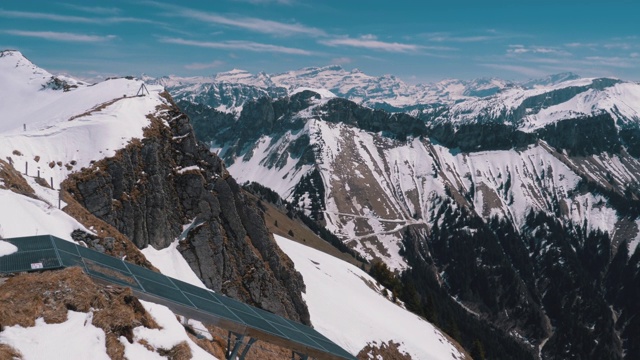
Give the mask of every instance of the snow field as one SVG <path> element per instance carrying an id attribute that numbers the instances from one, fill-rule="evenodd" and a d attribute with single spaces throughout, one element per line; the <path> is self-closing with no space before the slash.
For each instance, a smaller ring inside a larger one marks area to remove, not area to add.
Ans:
<path id="1" fill-rule="evenodd" d="M 193 271 L 184 258 L 177 249 L 178 241 L 177 239 L 165 249 L 157 250 L 151 246 L 148 246 L 141 251 L 148 260 L 165 275 L 169 276 L 199 287 L 207 289 L 198 276 Z"/>
<path id="2" fill-rule="evenodd" d="M 74 241 L 71 238 L 71 232 L 76 229 L 80 229 L 87 232 L 91 232 L 76 220 L 57 208 L 57 204 L 53 206 L 41 200 L 35 199 L 6 190 L 0 189 L 0 235 L 6 238 L 48 234 L 70 241 Z"/>
<path id="3" fill-rule="evenodd" d="M 0 343 L 5 343 L 17 350 L 23 355 L 23 360 L 39 360 L 43 359 L 56 360 L 82 360 L 86 359 L 105 360 L 110 360 L 106 348 L 106 336 L 103 330 L 92 325 L 93 312 L 86 313 L 78 312 L 69 310 L 67 314 L 68 320 L 59 324 L 46 324 L 43 318 L 37 318 L 35 326 L 26 328 L 17 325 L 5 328 L 0 334 Z"/>
<path id="4" fill-rule="evenodd" d="M 276 240 L 281 249 L 294 261 L 296 269 L 303 275 L 307 290 L 303 295 L 309 309 L 312 323 L 315 329 L 354 355 L 369 343 L 375 341 L 379 343 L 391 340 L 400 343 L 400 350 L 411 355 L 413 359 L 462 359 L 462 355 L 437 328 L 428 322 L 396 305 L 380 294 L 382 290 L 370 276 L 356 267 L 331 256 L 287 239 L 276 235 Z"/>
<path id="5" fill-rule="evenodd" d="M 18 248 L 14 245 L 8 242 L 1 240 L 0 241 L 0 257 L 4 256 L 9 255 L 18 251 Z"/>
<path id="6" fill-rule="evenodd" d="M 177 320 L 176 315 L 171 312 L 167 307 L 153 303 L 140 300 L 141 303 L 162 329 L 151 329 L 141 326 L 133 329 L 134 341 L 131 345 L 124 336 L 120 338 L 120 342 L 125 346 L 125 356 L 129 359 L 155 359 L 162 360 L 167 358 L 161 356 L 156 352 L 152 352 L 138 342 L 143 340 L 155 349 L 162 349 L 169 350 L 181 342 L 186 341 L 192 353 L 192 359 L 196 360 L 205 359 L 216 359 L 213 355 L 209 354 L 192 341 L 188 336 L 182 324 Z"/>

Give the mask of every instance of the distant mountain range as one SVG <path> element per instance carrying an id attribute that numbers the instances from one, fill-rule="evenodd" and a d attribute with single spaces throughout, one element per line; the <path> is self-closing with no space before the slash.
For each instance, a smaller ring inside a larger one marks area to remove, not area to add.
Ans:
<path id="1" fill-rule="evenodd" d="M 159 78 L 150 78 L 143 75 L 144 80 L 150 83 L 163 85 L 172 93 L 176 100 L 186 100 L 208 105 L 221 111 L 239 113 L 243 104 L 248 100 L 267 95 L 273 98 L 282 97 L 302 88 L 317 89 L 325 89 L 338 96 L 368 107 L 394 110 L 429 105 L 449 105 L 472 98 L 484 97 L 492 95 L 509 88 L 531 89 L 542 86 L 551 86 L 565 81 L 579 79 L 577 75 L 570 73 L 557 74 L 546 78 L 519 83 L 494 78 L 478 79 L 468 81 L 451 79 L 441 81 L 436 83 L 409 85 L 392 75 L 386 75 L 377 77 L 368 75 L 357 69 L 348 71 L 337 65 L 323 67 L 313 67 L 277 74 L 267 74 L 263 72 L 255 74 L 242 70 L 235 70 L 224 72 L 208 77 L 185 77 L 167 76 Z"/>

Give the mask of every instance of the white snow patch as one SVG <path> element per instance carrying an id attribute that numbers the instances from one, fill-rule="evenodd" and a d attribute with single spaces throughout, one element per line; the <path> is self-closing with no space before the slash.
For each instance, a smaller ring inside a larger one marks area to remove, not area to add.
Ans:
<path id="1" fill-rule="evenodd" d="M 191 165 L 193 166 L 190 166 L 178 169 L 177 171 L 179 174 L 183 174 L 190 171 L 201 171 L 201 169 L 200 167 L 196 165 Z"/>
<path id="2" fill-rule="evenodd" d="M 9 255 L 18 251 L 18 248 L 14 245 L 8 242 L 1 240 L 0 241 L 0 257 L 4 256 Z"/>
<path id="3" fill-rule="evenodd" d="M 274 236 L 280 248 L 294 261 L 296 269 L 303 275 L 307 291 L 303 295 L 308 307 L 315 329 L 354 355 L 372 341 L 385 342 L 392 340 L 399 343 L 401 351 L 408 353 L 415 359 L 460 359 L 464 357 L 445 336 L 429 322 L 401 308 L 370 288 L 366 283 L 375 284 L 375 280 L 363 271 L 352 265 L 326 254 L 279 236 Z"/>
<path id="4" fill-rule="evenodd" d="M 9 190 L 4 190 L 0 189 L 0 218 L 2 222 L 2 230 L 4 238 L 9 238 L 27 236 L 49 234 L 69 241 L 73 241 L 70 235 L 73 230 L 80 229 L 87 232 L 91 232 L 76 220 L 64 212 L 53 206 L 41 200 L 34 199 L 13 192 Z"/>
<path id="5" fill-rule="evenodd" d="M 188 336 L 184 328 L 177 319 L 175 314 L 169 310 L 166 306 L 140 300 L 141 303 L 162 329 L 151 329 L 141 326 L 137 327 L 133 329 L 134 343 L 130 344 L 124 337 L 120 337 L 120 341 L 125 347 L 125 356 L 130 359 L 141 359 L 154 358 L 165 359 L 154 352 L 148 350 L 137 342 L 144 339 L 151 347 L 157 349 L 170 349 L 181 342 L 186 341 L 190 348 L 192 353 L 193 359 L 216 359 L 213 355 L 209 354 L 192 341 Z"/>
<path id="6" fill-rule="evenodd" d="M 166 249 L 157 250 L 151 246 L 148 246 L 141 251 L 148 260 L 165 275 L 169 276 L 188 283 L 205 289 L 207 288 L 200 279 L 193 271 L 187 262 L 177 249 L 178 240 L 174 240 Z"/>
<path id="7" fill-rule="evenodd" d="M 67 321 L 59 324 L 46 324 L 43 318 L 37 318 L 35 326 L 26 328 L 17 325 L 5 328 L 0 334 L 0 343 L 4 343 L 21 352 L 24 360 L 32 360 L 46 359 L 55 360 L 82 359 L 109 360 L 106 347 L 106 337 L 104 331 L 92 324 L 93 312 L 86 313 L 78 312 L 68 310 Z"/>

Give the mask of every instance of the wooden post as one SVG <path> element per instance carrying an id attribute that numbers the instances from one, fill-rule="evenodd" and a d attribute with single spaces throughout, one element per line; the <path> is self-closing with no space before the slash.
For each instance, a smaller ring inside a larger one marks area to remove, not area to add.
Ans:
<path id="1" fill-rule="evenodd" d="M 60 210 L 61 208 L 61 188 L 59 191 L 58 206 Z"/>
<path id="2" fill-rule="evenodd" d="M 25 176 L 28 176 L 28 162 L 25 162 Z"/>
<path id="3" fill-rule="evenodd" d="M 38 168 L 37 175 L 38 180 L 40 177 L 40 171 Z"/>
<path id="4" fill-rule="evenodd" d="M 26 124 L 23 124 L 23 131 L 26 131 Z"/>
<path id="5" fill-rule="evenodd" d="M 52 189 L 54 188 L 53 185 L 53 179 L 54 178 L 50 177 L 50 185 Z"/>

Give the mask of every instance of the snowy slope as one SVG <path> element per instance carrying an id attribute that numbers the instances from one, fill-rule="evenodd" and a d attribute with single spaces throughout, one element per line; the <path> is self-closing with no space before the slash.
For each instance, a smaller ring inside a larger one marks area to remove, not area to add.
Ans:
<path id="1" fill-rule="evenodd" d="M 46 85 L 53 76 L 34 65 L 17 51 L 3 51 L 0 60 L 0 78 L 3 85 L 0 91 L 0 106 L 3 110 L 3 117 L 0 126 L 0 159 L 12 162 L 14 167 L 24 174 L 30 186 L 35 190 L 37 198 L 31 198 L 0 188 L 0 211 L 0 235 L 7 237 L 32 235 L 36 233 L 53 235 L 69 240 L 71 231 L 75 229 L 87 230 L 75 220 L 57 208 L 59 184 L 72 172 L 88 166 L 94 161 L 114 155 L 115 151 L 125 146 L 134 138 L 143 138 L 143 128 L 150 124 L 147 115 L 157 112 L 156 107 L 166 101 L 158 95 L 163 89 L 158 86 L 149 86 L 150 95 L 142 97 L 134 96 L 143 82 L 124 78 L 108 80 L 94 85 L 88 85 L 69 79 L 65 79 L 78 87 L 68 91 L 50 89 Z M 48 183 L 53 182 L 53 189 L 38 184 L 35 179 L 38 173 Z"/>
<path id="2" fill-rule="evenodd" d="M 247 153 L 236 158 L 228 170 L 240 182 L 255 181 L 273 189 L 286 199 L 295 202 L 303 208 L 310 209 L 310 196 L 295 193 L 302 178 L 317 170 L 322 178 L 325 197 L 323 213 L 327 228 L 367 258 L 382 258 L 391 268 L 402 269 L 406 267 L 405 261 L 399 254 L 403 232 L 409 226 L 421 225 L 431 227 L 444 199 L 451 198 L 460 206 L 466 207 L 487 221 L 494 217 L 508 220 L 518 227 L 524 225 L 526 215 L 531 211 L 553 214 L 560 210 L 563 217 L 577 225 L 614 233 L 619 218 L 602 196 L 588 193 L 580 195 L 575 190 L 584 172 L 592 174 L 594 180 L 607 185 L 605 173 L 611 173 L 621 184 L 640 180 L 635 175 L 640 164 L 632 159 L 615 156 L 595 156 L 587 160 L 574 161 L 555 153 L 549 146 L 531 145 L 527 149 L 464 153 L 456 152 L 425 139 L 394 140 L 340 123 L 330 123 L 317 118 L 319 113 L 307 109 L 305 114 L 310 114 L 302 131 L 289 131 L 278 137 L 267 135 L 262 136 Z M 302 136 L 308 136 L 317 164 L 297 166 L 297 160 L 287 152 L 288 145 Z M 267 159 L 283 157 L 288 160 L 284 166 L 274 166 Z"/>
<path id="3" fill-rule="evenodd" d="M 148 260 L 165 275 L 172 277 L 202 288 L 207 288 L 202 282 L 202 281 L 193 271 L 184 258 L 177 249 L 178 241 L 176 240 L 166 248 L 157 251 L 153 246 L 149 246 L 141 250 L 141 251 Z"/>
<path id="4" fill-rule="evenodd" d="M 158 94 L 164 90 L 159 86 L 149 86 L 150 96 L 135 97 L 142 81 L 121 78 L 109 80 L 93 85 L 81 85 L 69 91 L 55 90 L 41 87 L 51 78 L 50 74 L 34 66 L 18 52 L 5 53 L 0 59 L 0 74 L 3 85 L 0 98 L 0 106 L 3 110 L 3 119 L 0 125 L 0 158 L 5 159 L 11 158 L 16 168 L 22 170 L 28 167 L 30 176 L 35 176 L 40 169 L 41 177 L 49 180 L 52 176 L 55 188 L 71 172 L 87 166 L 92 162 L 115 154 L 116 150 L 124 147 L 132 138 L 143 138 L 143 129 L 150 123 L 146 116 L 156 112 L 156 107 L 166 101 Z M 19 89 L 17 96 L 14 89 Z"/>
<path id="5" fill-rule="evenodd" d="M 7 344 L 21 352 L 23 360 L 36 360 L 45 358 L 55 360 L 86 359 L 109 360 L 106 347 L 106 339 L 104 331 L 92 324 L 93 312 L 83 313 L 69 310 L 65 322 L 58 324 L 47 324 L 42 318 L 36 319 L 36 326 L 25 328 L 18 326 L 6 327 L 0 334 L 0 343 Z M 170 349 L 181 341 L 186 341 L 192 353 L 193 359 L 217 359 L 212 355 L 206 352 L 191 340 L 172 312 L 164 306 L 142 301 L 141 303 L 161 327 L 161 329 L 149 329 L 142 326 L 133 329 L 134 342 L 130 343 L 126 338 L 121 337 L 120 341 L 125 347 L 125 356 L 129 359 L 166 359 L 155 351 L 151 351 L 138 341 L 144 341 L 154 349 Z"/>
<path id="6" fill-rule="evenodd" d="M 67 321 L 59 324 L 48 324 L 41 318 L 37 318 L 35 326 L 26 328 L 19 326 L 6 327 L 0 334 L 0 343 L 6 343 L 23 354 L 23 360 L 35 360 L 44 358 L 60 360 L 88 358 L 99 360 L 110 360 L 106 352 L 106 339 L 105 332 L 92 324 L 93 313 L 82 313 L 69 310 L 67 316 Z"/>
<path id="7" fill-rule="evenodd" d="M 67 84 L 76 85 L 66 91 L 49 86 L 52 75 L 34 65 L 18 52 L 5 51 L 0 54 L 0 108 L 3 114 L 0 124 L 0 158 L 8 162 L 0 164 L 0 171 L 11 171 L 9 161 L 22 173 L 27 183 L 36 193 L 30 196 L 9 190 L 9 179 L 0 178 L 0 238 L 28 236 L 36 234 L 50 234 L 72 242 L 71 233 L 77 229 L 92 232 L 66 213 L 58 209 L 58 191 L 60 184 L 69 174 L 105 157 L 114 155 L 115 151 L 127 145 L 133 138 L 143 138 L 143 128 L 149 125 L 148 115 L 156 114 L 158 106 L 166 102 L 159 94 L 164 90 L 159 86 L 148 86 L 149 95 L 142 97 L 135 96 L 142 83 L 138 80 L 114 79 L 93 85 L 89 85 L 64 77 Z M 93 313 L 68 312 L 68 321 L 58 324 L 47 324 L 39 318 L 34 327 L 24 328 L 19 326 L 7 327 L 0 334 L 0 342 L 8 344 L 21 352 L 24 359 L 107 359 L 104 331 L 91 324 Z M 134 329 L 135 338 L 144 340 L 156 348 L 169 348 L 181 341 L 187 341 L 196 359 L 214 359 L 189 339 L 183 327 L 168 309 L 151 303 L 143 304 L 164 329 L 149 331 Z M 170 269 L 168 273 L 189 282 L 203 286 L 182 258 L 176 260 L 175 246 L 163 251 L 147 251 L 156 264 Z M 128 358 L 158 358 L 159 354 L 151 352 L 138 343 L 131 344 L 124 338 Z M 14 250 L 0 239 L 0 255 L 5 255 Z M 53 182 L 54 189 L 44 186 L 35 179 L 38 173 L 48 183 Z"/>
<path id="8" fill-rule="evenodd" d="M 413 359 L 462 359 L 463 355 L 440 331 L 428 322 L 407 311 L 380 294 L 382 290 L 368 274 L 354 266 L 331 256 L 282 237 L 276 236 L 277 243 L 294 262 L 297 270 L 303 275 L 307 289 L 304 298 L 307 303 L 315 329 L 355 355 L 368 344 L 374 342 L 380 343 L 392 340 L 400 344 L 401 351 L 410 354 Z"/>
<path id="9" fill-rule="evenodd" d="M 582 118 L 605 113 L 610 114 L 619 127 L 640 124 L 640 84 L 612 79 L 593 79 L 581 78 L 547 86 L 538 86 L 528 89 L 518 87 L 510 88 L 492 96 L 479 98 L 471 98 L 452 106 L 446 112 L 431 120 L 435 123 L 450 123 L 456 125 L 490 122 L 504 123 L 509 124 L 522 131 L 531 132 L 542 128 L 552 123 L 566 119 Z"/>

